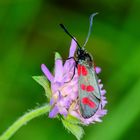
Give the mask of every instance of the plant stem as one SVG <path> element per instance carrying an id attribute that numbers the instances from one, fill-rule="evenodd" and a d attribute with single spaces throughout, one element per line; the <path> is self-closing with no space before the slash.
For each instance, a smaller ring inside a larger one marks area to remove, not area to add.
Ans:
<path id="1" fill-rule="evenodd" d="M 17 130 L 19 130 L 22 126 L 26 124 L 31 120 L 48 112 L 49 112 L 50 108 L 51 107 L 47 104 L 45 105 L 35 109 L 28 112 L 22 116 L 8 128 L 0 137 L 0 140 L 7 140 L 15 134 Z"/>

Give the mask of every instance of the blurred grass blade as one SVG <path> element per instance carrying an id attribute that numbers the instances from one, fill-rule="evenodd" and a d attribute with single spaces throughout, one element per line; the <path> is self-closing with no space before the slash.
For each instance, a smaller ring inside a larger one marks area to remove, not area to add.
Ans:
<path id="1" fill-rule="evenodd" d="M 113 87 L 113 89 L 116 93 L 120 93 L 123 89 L 127 87 L 127 85 L 130 81 L 131 78 L 139 78 L 140 74 L 140 67 L 138 59 L 139 61 L 140 59 L 140 47 L 134 50 L 136 51 L 133 51 L 132 56 L 127 59 L 126 63 L 121 66 L 123 67 L 118 68 L 120 69 L 116 71 L 114 75 L 111 76 L 107 86 L 109 87 Z M 113 86 L 115 85 L 119 85 L 119 87 L 117 86 Z M 140 44 L 136 44 L 139 46 L 140 46 Z"/>
<path id="2" fill-rule="evenodd" d="M 75 125 L 78 124 L 82 124 L 80 120 L 77 118 L 76 118 L 73 116 L 69 114 L 68 114 L 66 118 L 63 118 L 70 123 L 75 124 Z"/>

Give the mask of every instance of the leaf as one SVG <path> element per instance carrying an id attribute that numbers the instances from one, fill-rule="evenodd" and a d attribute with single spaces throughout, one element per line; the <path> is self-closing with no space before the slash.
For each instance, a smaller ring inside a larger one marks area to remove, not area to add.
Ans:
<path id="1" fill-rule="evenodd" d="M 55 61 L 59 59 L 62 59 L 61 55 L 57 52 L 55 52 Z"/>
<path id="2" fill-rule="evenodd" d="M 70 123 L 70 122 L 65 119 L 62 119 L 62 122 L 65 128 L 74 135 L 77 139 L 78 140 L 79 140 L 83 137 L 84 131 L 82 127 L 77 124 Z"/>
<path id="3" fill-rule="evenodd" d="M 50 88 L 49 83 L 45 76 L 33 76 L 32 78 L 44 88 L 46 96 L 50 99 L 51 95 L 51 91 Z"/>
<path id="4" fill-rule="evenodd" d="M 82 124 L 81 121 L 78 121 L 80 120 L 75 117 L 69 114 L 69 116 L 68 114 L 66 118 L 63 118 L 70 123 L 75 124 Z"/>

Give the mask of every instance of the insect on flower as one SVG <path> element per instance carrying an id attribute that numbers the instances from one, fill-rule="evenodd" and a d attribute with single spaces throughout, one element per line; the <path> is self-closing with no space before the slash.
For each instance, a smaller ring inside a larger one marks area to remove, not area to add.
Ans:
<path id="1" fill-rule="evenodd" d="M 81 47 L 77 41 L 68 31 L 63 24 L 60 24 L 60 25 L 69 36 L 77 43 L 78 47 L 77 52 L 76 50 L 76 55 L 77 56 L 68 58 L 69 59 L 74 59 L 76 63 L 73 75 L 70 80 L 74 77 L 75 73 L 75 69 L 77 69 L 78 75 L 78 101 L 80 108 L 80 114 L 81 114 L 83 118 L 87 119 L 93 116 L 97 111 L 99 107 L 101 100 L 101 96 L 100 89 L 97 76 L 95 70 L 95 66 L 93 61 L 93 57 L 86 51 L 85 47 L 89 38 L 91 31 L 92 26 L 93 18 L 97 13 L 95 13 L 90 16 L 90 22 L 88 34 L 85 42 L 83 46 Z"/>

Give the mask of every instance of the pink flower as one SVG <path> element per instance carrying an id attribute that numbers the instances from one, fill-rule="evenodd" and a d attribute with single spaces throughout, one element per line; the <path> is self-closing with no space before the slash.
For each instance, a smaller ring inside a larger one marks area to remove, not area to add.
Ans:
<path id="1" fill-rule="evenodd" d="M 103 88 L 102 90 L 103 86 L 101 83 L 101 80 L 99 80 L 99 85 L 101 93 L 101 102 L 99 107 L 96 113 L 91 118 L 87 119 L 85 119 L 81 116 L 79 108 L 78 99 L 78 75 L 76 67 L 75 69 L 76 64 L 74 59 L 69 59 L 65 61 L 64 66 L 63 64 L 61 56 L 57 53 L 55 55 L 55 66 L 54 73 L 56 74 L 52 75 L 51 73 L 48 69 L 43 63 L 41 66 L 41 68 L 44 74 L 50 82 L 51 84 L 51 88 L 52 94 L 50 102 L 51 107 L 52 105 L 52 110 L 50 111 L 49 116 L 51 118 L 55 117 L 59 114 L 63 115 L 65 117 L 69 114 L 79 119 L 83 124 L 88 125 L 88 124 L 96 122 L 96 121 L 101 122 L 101 119 L 99 119 L 107 113 L 107 110 L 104 109 L 105 104 L 107 103 L 105 95 L 106 92 Z M 76 42 L 73 40 L 72 40 L 70 49 L 69 54 L 69 58 L 74 57 L 74 56 L 76 49 Z M 99 67 L 96 67 L 96 73 L 98 74 L 101 70 Z M 75 70 L 75 75 L 74 73 Z"/>

